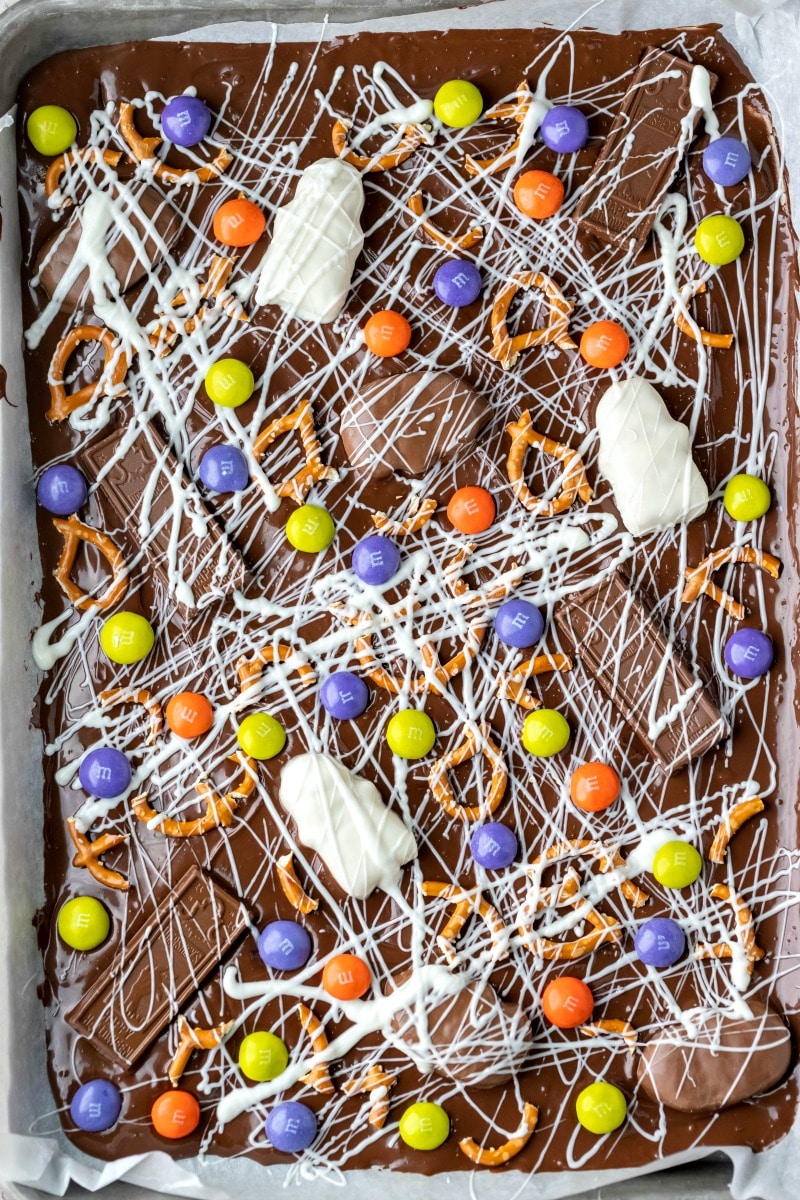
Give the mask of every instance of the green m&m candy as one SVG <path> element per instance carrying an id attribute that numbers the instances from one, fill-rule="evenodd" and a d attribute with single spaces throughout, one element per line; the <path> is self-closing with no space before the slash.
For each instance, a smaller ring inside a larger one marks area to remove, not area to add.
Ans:
<path id="1" fill-rule="evenodd" d="M 35 109 L 28 118 L 26 128 L 27 135 L 31 143 L 40 154 L 53 157 L 64 153 L 75 141 L 77 134 L 77 123 L 69 111 L 59 105 L 45 105 Z"/>
<path id="2" fill-rule="evenodd" d="M 745 240 L 741 224 L 733 217 L 722 214 L 716 214 L 708 217 L 701 221 L 696 231 L 694 242 L 696 251 L 703 261 L 712 265 L 725 265 L 734 261 L 740 256 L 744 248 Z"/>
<path id="3" fill-rule="evenodd" d="M 58 933 L 66 944 L 73 949 L 84 952 L 93 950 L 99 946 L 107 939 L 110 929 L 110 918 L 106 909 L 100 901 L 90 896 L 76 896 L 64 904 L 58 913 L 57 924 Z"/>
<path id="4" fill-rule="evenodd" d="M 220 359 L 211 365 L 207 371 L 204 380 L 206 392 L 216 406 L 228 408 L 236 408 L 245 403 L 251 396 L 255 387 L 254 375 L 246 363 L 231 357 Z"/>
<path id="5" fill-rule="evenodd" d="M 128 665 L 138 662 L 147 656 L 153 647 L 155 638 L 154 631 L 148 620 L 139 614 L 127 611 L 121 611 L 106 619 L 100 630 L 100 642 L 102 650 L 111 661 L 119 664 Z"/>
<path id="6" fill-rule="evenodd" d="M 304 504 L 295 510 L 288 519 L 285 528 L 287 539 L 295 549 L 308 553 L 320 553 L 330 546 L 335 536 L 335 523 L 327 510 L 320 506 L 312 504 Z"/>
<path id="7" fill-rule="evenodd" d="M 284 727 L 276 719 L 266 712 L 256 712 L 245 717 L 240 724 L 237 733 L 237 739 L 240 747 L 248 757 L 261 761 L 273 758 L 283 750 L 286 742 L 286 733 Z"/>
<path id="8" fill-rule="evenodd" d="M 591 1133 L 599 1135 L 610 1133 L 619 1127 L 625 1120 L 627 1113 L 627 1103 L 623 1092 L 615 1086 L 604 1081 L 598 1081 L 583 1088 L 576 1101 L 576 1112 L 579 1123 Z"/>
<path id="9" fill-rule="evenodd" d="M 399 1121 L 399 1131 L 401 1139 L 412 1149 L 428 1151 L 436 1149 L 446 1141 L 450 1131 L 450 1122 L 447 1113 L 440 1105 L 429 1102 L 418 1102 L 412 1104 L 405 1109 Z"/>
<path id="10" fill-rule="evenodd" d="M 743 473 L 733 476 L 726 486 L 723 499 L 725 509 L 734 520 L 741 522 L 747 522 L 758 519 L 769 510 L 771 503 L 770 490 L 764 481 L 755 476 Z"/>
<path id="11" fill-rule="evenodd" d="M 397 712 L 390 720 L 386 728 L 386 740 L 393 753 L 399 757 L 406 759 L 419 759 L 428 754 L 436 741 L 436 731 L 433 721 L 425 712 L 413 709 Z"/>
<path id="12" fill-rule="evenodd" d="M 658 882 L 668 888 L 678 890 L 691 885 L 700 875 L 702 868 L 702 857 L 695 847 L 689 843 L 679 840 L 672 840 L 661 846 L 656 853 L 653 860 L 653 873 Z"/>
<path id="13" fill-rule="evenodd" d="M 278 1036 L 270 1032 L 260 1031 L 246 1036 L 241 1044 L 238 1059 L 240 1069 L 247 1078 L 256 1082 L 266 1082 L 276 1078 L 286 1069 L 289 1057 L 286 1045 Z"/>
<path id="14" fill-rule="evenodd" d="M 528 714 L 523 726 L 522 737 L 523 745 L 528 752 L 538 757 L 548 757 L 557 753 L 564 749 L 570 738 L 570 726 L 562 714 L 555 710 L 539 709 Z"/>
<path id="15" fill-rule="evenodd" d="M 463 80 L 451 80 L 442 85 L 438 90 L 434 99 L 434 113 L 444 125 L 454 128 L 464 128 L 476 122 L 483 111 L 483 100 L 480 92 L 474 84 Z"/>

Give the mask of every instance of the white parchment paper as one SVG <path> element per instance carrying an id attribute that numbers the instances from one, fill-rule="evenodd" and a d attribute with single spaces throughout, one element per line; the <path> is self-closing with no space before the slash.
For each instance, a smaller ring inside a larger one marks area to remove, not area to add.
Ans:
<path id="1" fill-rule="evenodd" d="M 0 410 L 0 484 L 3 490 L 3 518 L 0 524 L 0 832 L 0 1186 L 9 1197 L 31 1198 L 30 1188 L 62 1196 L 76 1185 L 92 1191 L 107 1188 L 107 1199 L 123 1195 L 115 1184 L 125 1180 L 125 1200 L 143 1200 L 157 1193 L 207 1200 L 230 1200 L 267 1195 L 285 1180 L 286 1168 L 265 1168 L 245 1160 L 221 1159 L 174 1161 L 165 1153 L 131 1157 L 108 1165 L 80 1154 L 64 1137 L 46 1076 L 43 1009 L 35 992 L 42 973 L 32 918 L 42 898 L 41 736 L 28 726 L 38 681 L 28 653 L 39 571 L 19 311 L 19 241 L 17 229 L 14 129 L 11 116 L 0 119 L 0 361 L 8 372 L 7 402 Z M 718 22 L 766 92 L 793 185 L 796 226 L 800 217 L 800 142 L 794 126 L 800 113 L 800 0 L 535 0 L 496 0 L 475 7 L 384 18 L 369 23 L 370 30 L 393 31 L 451 28 L 510 28 L 548 23 L 558 28 L 590 26 L 603 31 Z M 522 1195 L 540 1200 L 557 1200 L 625 1179 L 631 1171 L 588 1171 L 525 1176 L 516 1171 L 430 1178 L 397 1173 L 347 1172 L 348 1197 L 373 1197 L 378 1185 L 384 1200 L 449 1200 L 453 1195 L 506 1200 Z M 756 1156 L 746 1148 L 724 1150 L 734 1167 L 732 1200 L 796 1200 L 800 1189 L 800 1119 L 792 1133 L 777 1146 Z M 312 24 L 220 23 L 185 32 L 184 40 L 252 42 L 319 40 L 321 21 Z M 712 1151 L 701 1149 L 656 1161 L 638 1175 L 705 1157 Z M 340 1179 L 307 1180 L 299 1185 L 304 1193 L 326 1194 Z M 329 23 L 324 37 L 356 32 L 361 26 Z"/>

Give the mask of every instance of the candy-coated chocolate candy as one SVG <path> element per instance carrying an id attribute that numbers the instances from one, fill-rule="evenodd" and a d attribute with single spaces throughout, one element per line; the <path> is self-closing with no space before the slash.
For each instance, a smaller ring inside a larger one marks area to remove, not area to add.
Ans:
<path id="1" fill-rule="evenodd" d="M 482 276 L 477 266 L 469 260 L 451 259 L 441 265 L 434 274 L 433 285 L 436 295 L 443 303 L 452 307 L 462 307 L 472 304 L 479 297 L 482 287 Z"/>
<path id="2" fill-rule="evenodd" d="M 479 90 L 474 84 L 463 80 L 450 80 L 439 87 L 434 99 L 434 111 L 437 118 L 445 125 L 452 128 L 465 128 L 479 119 L 483 110 L 483 99 Z"/>
<path id="3" fill-rule="evenodd" d="M 335 524 L 329 512 L 321 506 L 310 504 L 304 504 L 297 508 L 289 517 L 285 527 L 287 539 L 295 549 L 308 553 L 320 553 L 329 547 L 335 538 Z"/>
<path id="4" fill-rule="evenodd" d="M 628 334 L 621 325 L 613 321 L 603 320 L 594 323 L 587 328 L 582 335 L 579 348 L 581 356 L 591 366 L 603 369 L 610 369 L 620 364 L 628 353 L 630 346 Z"/>
<path id="5" fill-rule="evenodd" d="M 167 725 L 178 736 L 186 740 L 191 740 L 206 733 L 213 726 L 214 712 L 213 707 L 208 699 L 200 693 L 184 691 L 171 698 L 167 704 L 165 713 Z"/>
<path id="6" fill-rule="evenodd" d="M 106 941 L 110 931 L 110 918 L 107 910 L 100 901 L 90 896 L 76 896 L 65 903 L 59 911 L 57 921 L 58 932 L 63 941 L 71 948 L 83 952 L 91 951 Z"/>
<path id="7" fill-rule="evenodd" d="M 258 952 L 265 965 L 275 970 L 292 971 L 303 967 L 311 956 L 312 948 L 311 938 L 305 928 L 296 922 L 285 920 L 277 920 L 265 926 L 258 939 Z"/>
<path id="8" fill-rule="evenodd" d="M 559 1028 L 573 1028 L 585 1023 L 591 1018 L 594 1005 L 593 995 L 587 984 L 581 979 L 574 976 L 564 975 L 551 980 L 546 986 L 541 999 L 543 1013 L 546 1019 Z"/>
<path id="9" fill-rule="evenodd" d="M 473 831 L 470 841 L 471 854 L 477 864 L 489 870 L 500 870 L 510 865 L 514 860 L 518 852 L 518 838 L 510 827 L 498 822 L 489 822 Z"/>
<path id="10" fill-rule="evenodd" d="M 266 1082 L 276 1078 L 285 1070 L 289 1060 L 288 1050 L 281 1038 L 271 1032 L 257 1031 L 246 1036 L 242 1042 L 239 1050 L 238 1061 L 240 1069 L 247 1078 L 256 1082 Z"/>
<path id="11" fill-rule="evenodd" d="M 75 1093 L 70 1103 L 70 1116 L 74 1125 L 83 1131 L 95 1133 L 104 1132 L 112 1128 L 119 1118 L 122 1106 L 122 1093 L 114 1083 L 105 1079 L 92 1079 L 81 1085 Z"/>
<path id="12" fill-rule="evenodd" d="M 192 147 L 200 143 L 208 134 L 212 118 L 210 110 L 204 101 L 196 96 L 182 95 L 171 98 L 166 104 L 161 115 L 161 128 L 164 135 L 173 144 L 186 148 Z"/>
<path id="13" fill-rule="evenodd" d="M 301 1153 L 313 1143 L 317 1130 L 317 1119 L 313 1110 L 300 1101 L 284 1101 L 272 1107 L 265 1123 L 265 1135 L 276 1150 L 286 1153 Z"/>
<path id="14" fill-rule="evenodd" d="M 81 786 L 87 793 L 105 799 L 111 799 L 122 794 L 130 785 L 132 774 L 130 762 L 124 753 L 112 747 L 100 746 L 89 750 L 81 760 L 78 773 Z"/>
<path id="15" fill-rule="evenodd" d="M 388 583 L 397 573 L 401 560 L 401 552 L 396 543 L 389 538 L 379 534 L 366 535 L 354 548 L 351 563 L 352 570 L 360 580 L 369 585 L 382 585 Z"/>
<path id="16" fill-rule="evenodd" d="M 250 481 L 247 462 L 243 454 L 237 447 L 230 445 L 218 445 L 210 448 L 204 453 L 199 466 L 199 477 L 204 486 L 210 491 L 218 493 L 230 493 L 244 490 Z"/>
<path id="17" fill-rule="evenodd" d="M 341 1000 L 352 1000 L 360 998 L 369 990 L 371 983 L 371 974 L 368 966 L 364 960 L 353 954 L 339 954 L 329 959 L 324 966 L 322 977 L 323 988 L 332 996 Z"/>
<path id="18" fill-rule="evenodd" d="M 747 146 L 735 137 L 721 137 L 708 144 L 703 155 L 703 171 L 715 183 L 723 187 L 735 186 L 747 176 L 751 169 L 751 157 Z"/>
<path id="19" fill-rule="evenodd" d="M 151 1109 L 151 1121 L 156 1132 L 163 1138 L 175 1140 L 190 1136 L 198 1127 L 201 1115 L 199 1103 L 194 1095 L 182 1089 L 174 1089 L 163 1093 L 155 1099 Z"/>
<path id="20" fill-rule="evenodd" d="M 409 709 L 394 714 L 388 723 L 386 729 L 386 740 L 393 753 L 404 759 L 419 759 L 429 753 L 435 743 L 436 731 L 433 721 L 424 711 Z"/>
<path id="21" fill-rule="evenodd" d="M 327 712 L 338 720 L 352 720 L 361 715 L 368 706 L 370 695 L 368 686 L 362 678 L 352 672 L 341 671 L 334 673 L 325 679 L 320 689 L 320 701 Z"/>
<path id="22" fill-rule="evenodd" d="M 726 265 L 736 260 L 742 253 L 745 243 L 744 233 L 740 224 L 734 217 L 722 214 L 714 214 L 701 221 L 695 233 L 695 249 L 702 260 L 711 265 Z"/>
<path id="23" fill-rule="evenodd" d="M 636 931 L 634 943 L 636 954 L 643 963 L 661 969 L 671 966 L 684 956 L 686 945 L 686 939 L 684 931 L 678 923 L 670 918 L 662 917 L 654 917 L 641 923 Z"/>
<path id="24" fill-rule="evenodd" d="M 620 780 L 615 770 L 607 764 L 600 762 L 588 762 L 575 769 L 570 781 L 570 797 L 577 807 L 586 812 L 596 812 L 604 810 L 617 800 L 620 790 Z"/>
<path id="25" fill-rule="evenodd" d="M 589 130 L 587 119 L 581 110 L 573 106 L 558 105 L 551 108 L 544 117 L 540 129 L 542 140 L 550 149 L 558 153 L 574 153 L 582 148 L 588 140 Z"/>
<path id="26" fill-rule="evenodd" d="M 371 352 L 381 357 L 392 357 L 400 354 L 408 348 L 412 334 L 411 325 L 403 315 L 393 310 L 381 310 L 371 315 L 363 330 L 366 345 Z"/>
<path id="27" fill-rule="evenodd" d="M 256 712 L 244 717 L 237 730 L 237 739 L 240 747 L 246 755 L 260 761 L 271 759 L 282 751 L 286 742 L 286 733 L 284 727 L 276 719 L 266 712 Z"/>
<path id="28" fill-rule="evenodd" d="M 771 638 L 761 631 L 753 628 L 741 628 L 733 633 L 728 639 L 724 648 L 725 661 L 731 671 L 742 678 L 749 679 L 760 677 L 768 672 L 774 660 L 774 648 Z"/>
<path id="29" fill-rule="evenodd" d="M 560 208 L 564 197 L 564 183 L 550 172 L 534 169 L 523 173 L 515 183 L 513 193 L 515 205 L 523 215 L 536 220 L 546 219 L 554 215 Z"/>
<path id="30" fill-rule="evenodd" d="M 769 510 L 771 503 L 770 489 L 764 481 L 753 475 L 743 473 L 733 476 L 726 485 L 723 500 L 724 506 L 729 515 L 736 521 L 745 522 L 758 519 Z"/>
<path id="31" fill-rule="evenodd" d="M 594 1134 L 600 1135 L 612 1132 L 624 1123 L 627 1113 L 627 1103 L 623 1092 L 615 1086 L 604 1081 L 597 1081 L 582 1090 L 576 1100 L 576 1114 L 579 1122 L 585 1129 Z"/>
<path id="32" fill-rule="evenodd" d="M 77 123 L 71 113 L 66 109 L 57 105 L 45 105 L 35 109 L 28 118 L 26 129 L 28 137 L 35 150 L 44 156 L 56 156 L 65 152 L 75 141 L 77 134 Z"/>
<path id="33" fill-rule="evenodd" d="M 523 745 L 528 752 L 538 757 L 548 757 L 562 751 L 570 739 L 570 726 L 562 714 L 555 710 L 539 709 L 528 714 L 523 725 L 522 737 Z"/>
<path id="34" fill-rule="evenodd" d="M 144 659 L 152 650 L 155 639 L 154 631 L 148 620 L 139 614 L 127 611 L 121 611 L 106 619 L 101 627 L 100 634 L 101 648 L 110 661 L 124 665 L 130 665 Z"/>
<path id="35" fill-rule="evenodd" d="M 516 597 L 504 602 L 498 609 L 495 615 L 495 632 L 499 639 L 506 644 L 519 649 L 534 647 L 539 641 L 544 631 L 545 621 L 539 609 L 528 601 Z"/>
<path id="36" fill-rule="evenodd" d="M 668 888 L 678 890 L 691 885 L 699 876 L 702 870 L 702 857 L 694 846 L 681 840 L 672 840 L 661 846 L 656 853 L 653 860 L 653 874 L 660 884 Z"/>
<path id="37" fill-rule="evenodd" d="M 493 524 L 496 514 L 495 501 L 486 489 L 476 486 L 467 486 L 459 489 L 452 496 L 447 507 L 447 516 L 454 528 L 465 534 L 474 534 L 486 531 Z"/>
<path id="38" fill-rule="evenodd" d="M 85 504 L 88 496 L 88 488 L 85 478 L 78 469 L 68 464 L 58 464 L 46 469 L 42 474 L 37 485 L 37 499 L 45 510 L 57 516 L 64 517 L 74 514 Z"/>
<path id="39" fill-rule="evenodd" d="M 400 1118 L 399 1127 L 400 1136 L 406 1145 L 416 1150 L 429 1151 L 436 1149 L 446 1141 L 450 1132 L 450 1122 L 447 1113 L 440 1105 L 429 1102 L 417 1102 L 407 1107 Z"/>
<path id="40" fill-rule="evenodd" d="M 234 247 L 244 247 L 256 243 L 262 235 L 266 225 L 265 213 L 253 202 L 242 197 L 224 202 L 214 214 L 213 229 L 215 237 L 224 244 Z"/>
<path id="41" fill-rule="evenodd" d="M 236 408 L 245 403 L 252 395 L 255 385 L 253 373 L 247 364 L 236 358 L 228 357 L 217 361 L 208 368 L 204 381 L 206 392 L 214 404 L 227 408 Z"/>

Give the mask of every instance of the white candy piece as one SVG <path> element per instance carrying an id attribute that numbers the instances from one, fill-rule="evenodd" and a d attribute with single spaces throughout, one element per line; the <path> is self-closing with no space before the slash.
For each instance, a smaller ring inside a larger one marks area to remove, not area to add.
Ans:
<path id="1" fill-rule="evenodd" d="M 293 200 L 279 210 L 274 219 L 273 237 L 262 264 L 255 298 L 258 305 L 277 304 L 288 315 L 321 323 L 333 322 L 344 305 L 357 258 L 362 248 L 364 236 L 359 223 L 365 197 L 361 176 L 353 166 L 339 159 L 320 159 L 302 172 Z"/>
<path id="2" fill-rule="evenodd" d="M 325 754 L 307 753 L 292 758 L 282 769 L 279 795 L 282 806 L 295 820 L 300 841 L 318 853 L 339 885 L 352 897 L 363 900 L 377 888 L 391 892 L 399 884 L 402 866 L 417 856 L 417 846 L 413 835 L 397 814 L 387 808 L 373 783 L 348 770 L 337 760 Z"/>
<path id="3" fill-rule="evenodd" d="M 616 505 L 626 529 L 635 536 L 648 534 L 701 516 L 708 508 L 708 489 L 692 458 L 689 430 L 684 424 L 671 417 L 659 393 L 642 377 L 633 377 L 607 388 L 597 407 L 596 426 L 600 441 L 598 466 L 611 485 Z"/>

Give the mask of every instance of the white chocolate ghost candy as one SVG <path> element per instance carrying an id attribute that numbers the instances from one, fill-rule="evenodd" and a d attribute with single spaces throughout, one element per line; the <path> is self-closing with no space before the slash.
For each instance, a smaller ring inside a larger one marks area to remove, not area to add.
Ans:
<path id="1" fill-rule="evenodd" d="M 633 377 L 606 389 L 597 407 L 596 426 L 600 441 L 598 467 L 611 484 L 616 505 L 626 529 L 637 537 L 700 517 L 708 508 L 708 489 L 692 458 L 689 430 L 684 424 L 672 418 L 657 391 L 642 377 Z"/>
<path id="2" fill-rule="evenodd" d="M 319 159 L 302 172 L 293 199 L 278 211 L 275 217 L 272 239 L 262 264 L 256 294 L 257 305 L 275 304 L 292 316 L 321 323 L 333 321 L 344 305 L 356 261 L 364 240 L 359 221 L 365 199 L 360 172 L 340 159 Z"/>
<path id="3" fill-rule="evenodd" d="M 398 886 L 402 866 L 417 856 L 417 847 L 414 837 L 397 814 L 387 808 L 374 784 L 344 767 L 340 762 L 325 754 L 307 753 L 292 758 L 282 769 L 279 795 L 282 806 L 295 820 L 300 840 L 319 854 L 341 888 L 356 899 L 365 899 L 376 887 L 390 892 Z"/>

